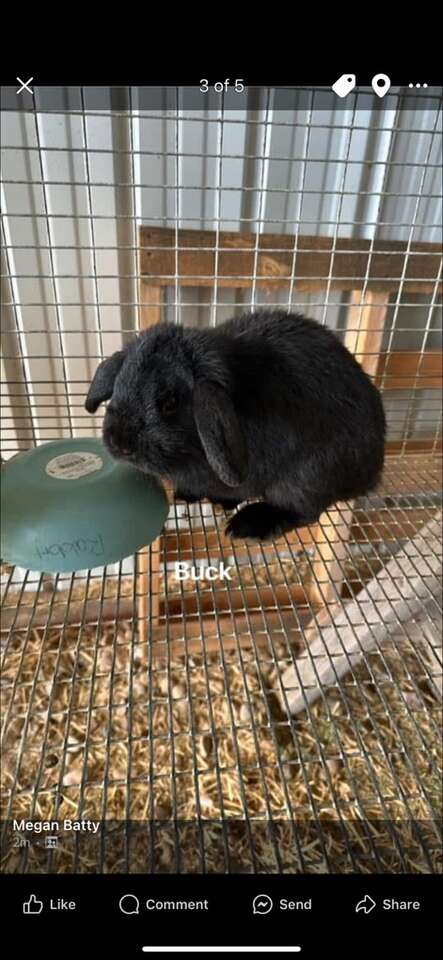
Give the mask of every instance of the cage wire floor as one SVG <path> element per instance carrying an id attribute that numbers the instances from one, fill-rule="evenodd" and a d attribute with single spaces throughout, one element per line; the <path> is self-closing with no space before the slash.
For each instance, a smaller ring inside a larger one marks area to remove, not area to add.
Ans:
<path id="1" fill-rule="evenodd" d="M 159 594 L 146 597 L 146 625 L 138 619 L 141 577 L 122 573 L 74 574 L 68 583 L 40 576 L 37 590 L 17 589 L 11 568 L 4 567 L 3 616 L 3 870 L 7 872 L 332 872 L 439 872 L 443 860 L 438 829 L 441 804 L 440 724 L 441 648 L 435 639 L 442 613 L 435 601 L 405 623 L 391 626 L 385 641 L 294 718 L 282 708 L 278 679 L 293 659 L 305 657 L 303 626 L 316 611 L 308 598 L 295 604 L 292 587 L 307 585 L 316 573 L 307 546 L 280 540 L 271 548 L 255 544 L 231 544 L 232 582 L 179 581 L 165 555 L 160 555 Z M 388 460 L 382 489 L 357 504 L 346 559 L 342 564 L 342 606 L 379 570 L 399 544 L 410 539 L 436 513 L 442 497 L 439 459 L 422 455 Z M 187 508 L 172 505 L 167 536 L 177 559 L 193 562 L 197 548 L 211 560 L 211 544 L 221 539 L 227 516 L 220 508 L 211 516 L 198 504 L 199 521 L 191 530 L 182 515 Z M 19 847 L 10 830 L 13 818 L 51 821 L 86 820 L 102 822 L 97 834 L 61 830 L 53 847 L 41 836 Z M 146 558 L 151 575 L 157 560 L 151 547 Z M 267 591 L 267 607 L 261 606 L 261 587 Z"/>

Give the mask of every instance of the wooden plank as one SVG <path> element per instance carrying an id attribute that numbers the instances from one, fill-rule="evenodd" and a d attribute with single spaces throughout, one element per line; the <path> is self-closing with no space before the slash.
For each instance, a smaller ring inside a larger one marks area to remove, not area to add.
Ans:
<path id="1" fill-rule="evenodd" d="M 299 584 L 279 585 L 261 585 L 257 587 L 241 585 L 237 581 L 232 583 L 229 594 L 225 586 L 213 589 L 201 590 L 179 594 L 169 594 L 167 600 L 163 597 L 161 603 L 160 616 L 170 617 L 175 616 L 191 617 L 200 615 L 210 615 L 242 611 L 262 610 L 292 608 L 296 605 L 307 605 L 307 590 Z"/>
<path id="2" fill-rule="evenodd" d="M 427 494 L 436 493 L 441 494 L 443 485 L 442 474 L 442 458 L 441 453 L 414 453 L 406 455 L 390 455 L 386 457 L 382 482 L 379 492 L 382 497 L 390 496 L 391 500 L 403 494 L 409 496 L 413 493 Z"/>
<path id="3" fill-rule="evenodd" d="M 364 293 L 359 289 L 352 292 L 347 312 L 346 331 L 344 344 L 355 357 L 369 376 L 373 376 L 377 373 L 379 356 L 389 302 L 389 298 L 386 293 L 374 291 L 368 291 Z"/>
<path id="4" fill-rule="evenodd" d="M 247 616 L 241 614 L 211 615 L 203 618 L 170 620 L 150 627 L 145 641 L 152 644 L 153 655 L 155 659 L 171 656 L 202 652 L 202 645 L 208 652 L 220 650 L 220 641 L 227 650 L 239 646 L 250 648 L 256 644 L 260 648 L 269 649 L 269 638 L 274 635 L 273 640 L 282 639 L 282 630 L 286 641 L 292 645 L 300 641 L 300 625 L 306 623 L 310 615 L 303 611 L 292 611 L 251 613 Z M 24 605 L 14 623 L 14 631 L 18 636 L 23 632 L 27 632 L 32 618 L 32 629 L 62 628 L 67 625 L 80 627 L 81 623 L 104 623 L 115 618 L 117 607 L 117 599 L 111 599 L 102 604 L 97 600 L 83 601 L 76 601 L 68 605 L 64 603 L 53 608 L 48 619 L 47 607 L 32 617 L 32 605 Z M 125 597 L 119 601 L 119 615 L 121 620 L 132 620 L 134 616 L 133 598 Z M 12 611 L 2 623 L 2 632 L 10 629 L 14 617 Z"/>
<path id="5" fill-rule="evenodd" d="M 438 506 L 414 507 L 398 507 L 392 506 L 388 508 L 376 507 L 354 510 L 351 527 L 351 540 L 359 542 L 384 539 L 388 540 L 411 536 L 411 528 L 417 528 Z M 166 531 L 163 536 L 164 561 L 169 564 L 180 560 L 198 563 L 209 559 L 218 561 L 223 559 L 227 561 L 229 554 L 224 550 L 216 530 L 209 528 L 203 533 L 200 528 L 195 528 L 192 533 L 182 530 L 176 532 Z M 326 548 L 328 544 L 328 530 L 335 520 L 343 523 L 345 518 L 336 510 L 337 519 L 329 511 L 325 528 L 319 525 L 313 528 L 306 528 L 296 532 L 305 534 L 305 546 L 309 547 L 315 543 Z M 267 564 L 275 564 L 287 559 L 287 541 L 282 539 L 271 544 L 260 544 L 260 553 Z M 242 570 L 241 561 L 249 557 L 247 549 L 235 544 L 235 557 Z M 415 491 L 423 491 L 423 478 L 421 477 L 414 486 L 408 486 L 408 496 Z M 285 557 L 281 555 L 284 549 Z"/>
<path id="6" fill-rule="evenodd" d="M 353 517 L 350 534 L 350 538 L 353 542 L 376 543 L 413 538 L 420 527 L 430 518 L 430 514 L 438 512 L 438 506 L 428 506 L 424 508 L 394 508 L 370 510 L 355 510 Z"/>
<path id="7" fill-rule="evenodd" d="M 316 546 L 315 557 L 312 562 L 314 577 L 307 588 L 309 598 L 312 603 L 328 604 L 336 602 L 340 598 L 343 579 L 343 565 L 348 551 L 347 547 L 353 514 L 352 505 L 342 503 L 337 505 L 337 509 L 332 508 L 322 515 L 318 524 L 313 531 L 313 541 Z"/>
<path id="8" fill-rule="evenodd" d="M 349 539 L 353 512 L 352 503 L 337 504 L 337 509 L 331 509 L 319 519 L 319 527 L 313 536 L 316 543 L 316 558 L 313 565 L 315 577 L 310 589 L 310 595 L 313 602 L 335 603 L 340 596 L 343 579 L 343 566 L 347 553 L 347 543 Z M 352 291 L 347 313 L 345 345 L 357 358 L 368 375 L 374 375 L 377 369 L 378 359 L 389 302 L 389 294 L 370 290 L 365 291 L 364 296 L 361 289 Z"/>
<path id="9" fill-rule="evenodd" d="M 394 455 L 398 453 L 414 454 L 415 453 L 419 454 L 428 452 L 433 453 L 441 452 L 443 448 L 442 437 L 436 437 L 434 433 L 432 436 L 426 437 L 419 439 L 413 439 L 394 441 L 389 441 L 386 445 L 386 455 Z"/>
<path id="10" fill-rule="evenodd" d="M 175 531 L 166 528 L 163 534 L 165 554 L 165 561 L 170 562 L 184 560 L 190 560 L 194 557 L 196 561 L 216 556 L 222 557 L 226 559 L 234 554 L 237 563 L 247 560 L 254 549 L 238 540 L 234 542 L 222 534 L 220 530 L 212 527 L 208 518 L 204 532 L 201 527 L 194 528 L 191 533 L 185 530 Z M 283 553 L 300 550 L 304 545 L 309 546 L 312 542 L 312 534 L 310 528 L 301 528 L 292 534 L 275 540 L 271 542 L 260 543 L 260 554 L 264 561 L 271 562 L 277 562 Z"/>
<path id="11" fill-rule="evenodd" d="M 406 543 L 366 585 L 355 600 L 349 601 L 339 609 L 323 611 L 307 629 L 304 636 L 309 648 L 309 655 L 299 659 L 296 668 L 291 664 L 281 676 L 280 702 L 284 709 L 296 714 L 317 698 L 325 687 L 338 683 L 341 677 L 360 663 L 364 656 L 376 649 L 380 650 L 384 642 L 389 641 L 393 630 L 399 624 L 408 624 L 422 613 L 427 604 L 436 610 L 441 594 L 442 561 L 441 552 L 441 511 L 420 529 L 420 533 Z"/>
<path id="12" fill-rule="evenodd" d="M 162 286 L 149 284 L 142 281 L 139 285 L 140 301 L 140 328 L 143 330 L 161 322 L 162 318 L 163 294 L 163 290 Z"/>
<path id="13" fill-rule="evenodd" d="M 158 623 L 160 608 L 160 557 L 162 549 L 162 540 L 160 536 L 151 546 L 139 551 L 136 556 L 137 575 L 136 594 L 138 601 L 138 609 L 139 627 L 145 637 L 149 622 Z"/>
<path id="14" fill-rule="evenodd" d="M 29 593 L 29 603 L 20 602 L 18 608 L 10 607 L 8 602 L 2 607 L 1 626 L 1 633 L 8 633 L 12 629 L 16 631 L 26 630 L 30 628 L 37 629 L 62 628 L 66 625 L 77 625 L 93 623 L 114 621 L 118 613 L 119 620 L 126 620 L 134 615 L 134 605 L 133 598 L 125 596 L 119 598 L 113 597 L 101 601 L 100 599 L 83 599 L 69 603 L 65 600 L 59 601 L 57 598 L 49 608 L 47 603 L 41 603 L 34 607 L 35 594 Z"/>
<path id="15" fill-rule="evenodd" d="M 443 382 L 442 352 L 438 350 L 431 350 L 423 353 L 407 351 L 397 351 L 390 353 L 383 353 L 379 355 L 375 372 L 376 376 L 375 384 L 385 390 L 425 389 L 442 388 Z"/>
<path id="16" fill-rule="evenodd" d="M 336 241 L 333 256 L 333 239 L 328 237 L 301 236 L 297 237 L 297 252 L 293 272 L 293 253 L 295 246 L 295 236 L 267 234 L 258 235 L 257 287 L 272 290 L 286 288 L 295 275 L 295 289 L 301 292 L 321 290 L 327 286 L 330 273 L 332 289 L 352 290 L 366 282 L 367 291 L 397 291 L 403 274 L 405 256 L 407 260 L 403 289 L 404 293 L 432 293 L 439 274 L 441 252 L 439 244 L 425 243 L 412 244 L 409 254 L 406 242 L 376 241 L 371 249 L 371 241 L 340 238 Z M 140 270 L 149 285 L 168 286 L 175 282 L 176 266 L 176 245 L 178 241 L 178 281 L 181 286 L 212 287 L 215 270 L 216 233 L 212 231 L 182 230 L 176 231 L 168 228 L 142 227 L 140 231 Z M 235 288 L 250 287 L 254 274 L 256 235 L 222 231 L 219 235 L 217 281 L 219 287 Z"/>

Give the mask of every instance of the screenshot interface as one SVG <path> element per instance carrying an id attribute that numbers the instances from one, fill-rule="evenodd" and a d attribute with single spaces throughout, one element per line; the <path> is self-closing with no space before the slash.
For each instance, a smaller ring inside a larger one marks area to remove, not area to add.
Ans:
<path id="1" fill-rule="evenodd" d="M 2 899 L 27 948 L 58 956 L 62 941 L 92 955 L 119 946 L 119 954 L 300 953 L 312 958 L 328 943 L 338 957 L 354 956 L 362 941 L 373 951 L 384 937 L 412 951 L 437 930 L 436 887 L 441 870 L 442 539 L 441 506 L 442 87 L 413 70 L 396 76 L 387 63 L 385 73 L 333 73 L 320 84 L 261 85 L 246 75 L 199 75 L 183 85 L 48 83 L 24 70 L 1 85 L 2 287 L 1 419 Z"/>

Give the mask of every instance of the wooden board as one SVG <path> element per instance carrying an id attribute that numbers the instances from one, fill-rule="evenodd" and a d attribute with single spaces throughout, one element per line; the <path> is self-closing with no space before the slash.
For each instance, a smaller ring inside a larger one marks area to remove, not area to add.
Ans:
<path id="1" fill-rule="evenodd" d="M 376 359 L 376 385 L 386 390 L 429 389 L 441 389 L 443 384 L 442 369 L 443 353 L 438 350 L 431 350 L 423 353 L 407 351 L 397 351 L 389 353 L 381 353 Z"/>
<path id="2" fill-rule="evenodd" d="M 254 273 L 258 276 L 258 288 L 276 289 L 288 287 L 294 274 L 297 291 L 312 291 L 324 289 L 331 273 L 331 289 L 352 290 L 366 282 L 366 290 L 373 291 L 396 292 L 403 274 L 405 256 L 407 260 L 403 293 L 433 293 L 439 274 L 441 251 L 440 244 L 414 243 L 407 254 L 407 243 L 392 241 L 376 241 L 371 249 L 370 241 L 340 238 L 335 241 L 335 251 L 333 256 L 333 239 L 328 237 L 292 236 L 265 233 L 259 235 L 256 272 L 255 268 L 257 235 L 252 233 L 245 234 L 221 231 L 218 238 L 217 287 L 238 288 L 251 286 Z M 214 283 L 216 235 L 215 231 L 183 230 L 149 227 L 141 227 L 140 232 L 140 272 L 149 285 L 166 286 L 174 284 L 177 267 L 176 258 L 176 242 L 178 245 L 178 276 L 180 286 L 209 287 Z M 295 242 L 297 246 L 294 266 Z"/>
<path id="3" fill-rule="evenodd" d="M 314 602 L 322 602 L 327 605 L 336 603 L 340 597 L 343 583 L 343 566 L 347 553 L 353 513 L 353 502 L 338 504 L 321 517 L 313 537 L 316 547 L 316 556 L 313 564 L 315 577 L 310 589 L 310 599 Z M 385 292 L 357 289 L 352 291 L 347 311 L 345 345 L 356 357 L 367 374 L 371 376 L 376 371 L 389 302 L 389 294 Z"/>
<path id="4" fill-rule="evenodd" d="M 346 347 L 355 357 L 369 376 L 374 376 L 377 371 L 380 352 L 389 304 L 389 297 L 386 293 L 374 291 L 364 292 L 358 288 L 352 292 L 347 312 L 345 340 L 344 341 Z"/>
<path id="5" fill-rule="evenodd" d="M 412 454 L 415 453 L 437 453 L 441 452 L 443 448 L 443 444 L 441 436 L 439 437 L 434 435 L 429 437 L 424 437 L 420 439 L 412 439 L 393 441 L 389 441 L 386 445 L 386 455 L 394 455 L 400 453 Z"/>
<path id="6" fill-rule="evenodd" d="M 163 288 L 157 285 L 155 286 L 143 282 L 139 284 L 140 292 L 140 301 L 141 305 L 140 312 L 140 329 L 143 330 L 160 322 L 162 318 Z"/>
<path id="7" fill-rule="evenodd" d="M 269 649 L 270 638 L 275 633 L 274 640 L 281 640 L 283 631 L 288 642 L 292 644 L 300 640 L 300 628 L 310 617 L 310 613 L 292 610 L 282 611 L 266 611 L 245 613 L 236 611 L 201 617 L 177 617 L 155 624 L 150 623 L 147 631 L 138 630 L 139 641 L 144 640 L 152 645 L 153 656 L 156 660 L 186 653 L 201 653 L 204 647 L 206 652 L 219 650 L 221 642 L 226 649 L 241 647 L 250 648 L 256 646 Z M 109 599 L 104 602 L 97 600 L 84 600 L 58 604 L 49 611 L 46 605 L 42 611 L 35 611 L 31 605 L 23 605 L 14 619 L 14 632 L 16 636 L 27 635 L 30 628 L 45 631 L 56 628 L 61 629 L 68 625 L 80 628 L 84 623 L 100 626 L 109 621 L 114 621 L 118 611 L 119 621 L 134 620 L 134 605 L 131 597 Z M 2 632 L 10 629 L 9 616 L 6 621 L 2 620 Z"/>
<path id="8" fill-rule="evenodd" d="M 228 591 L 225 585 L 215 585 L 213 592 L 209 589 L 186 593 L 169 595 L 167 600 L 162 598 L 160 606 L 160 621 L 164 616 L 168 621 L 172 618 L 210 616 L 233 612 L 237 613 L 276 610 L 281 611 L 295 609 L 298 605 L 307 607 L 308 600 L 307 589 L 299 584 L 260 585 L 256 587 L 240 585 L 238 581 L 232 583 Z"/>
<path id="9" fill-rule="evenodd" d="M 423 526 L 413 540 L 407 540 L 367 584 L 357 597 L 338 609 L 323 609 L 304 633 L 304 639 L 310 650 L 310 655 L 299 660 L 296 667 L 292 664 L 282 673 L 280 697 L 286 688 L 287 698 L 283 698 L 283 708 L 288 707 L 292 714 L 296 714 L 316 698 L 329 685 L 338 683 L 340 678 L 359 663 L 365 655 L 375 650 L 380 651 L 383 642 L 389 641 L 393 630 L 401 624 L 407 625 L 422 613 L 428 604 L 435 617 L 441 594 L 442 561 L 441 556 L 441 525 L 442 515 L 440 511 Z"/>
<path id="10" fill-rule="evenodd" d="M 437 505 L 424 508 L 417 507 L 380 509 L 374 510 L 354 510 L 350 538 L 354 542 L 373 543 L 380 543 L 396 541 L 406 539 L 413 539 L 418 530 L 430 519 L 430 515 L 438 512 Z"/>
<path id="11" fill-rule="evenodd" d="M 352 504 L 342 503 L 327 511 L 320 519 L 318 526 L 313 529 L 313 541 L 315 545 L 315 558 L 312 562 L 314 577 L 308 588 L 310 602 L 327 604 L 334 603 L 340 599 L 343 581 L 343 566 L 348 550 L 347 546 L 349 538 L 353 514 Z"/>

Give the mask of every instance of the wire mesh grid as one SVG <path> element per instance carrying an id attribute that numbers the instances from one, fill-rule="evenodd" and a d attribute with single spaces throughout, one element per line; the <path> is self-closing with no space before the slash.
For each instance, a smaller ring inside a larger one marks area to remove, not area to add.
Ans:
<path id="1" fill-rule="evenodd" d="M 50 114 L 33 111 L 6 129 L 3 172 L 4 394 L 3 457 L 58 437 L 100 433 L 100 418 L 85 417 L 83 401 L 95 364 L 155 319 L 213 325 L 231 314 L 260 306 L 301 310 L 331 326 L 351 346 L 385 394 L 391 447 L 383 487 L 368 499 L 336 509 L 312 539 L 296 533 L 270 545 L 226 543 L 223 512 L 173 503 L 163 538 L 128 565 L 55 578 L 6 568 L 2 609 L 5 869 L 13 871 L 219 871 L 247 872 L 434 871 L 441 868 L 439 758 L 441 687 L 441 607 L 433 583 L 441 552 L 433 538 L 416 544 L 412 559 L 422 583 L 401 619 L 384 583 L 384 596 L 392 614 L 382 639 L 360 601 L 358 622 L 349 619 L 349 605 L 382 568 L 395 586 L 388 562 L 436 518 L 441 501 L 440 471 L 439 317 L 441 282 L 437 202 L 441 113 L 364 115 L 355 108 L 326 119 L 311 105 L 295 122 L 273 111 L 273 91 L 268 89 L 245 121 L 220 107 L 216 114 L 185 115 L 177 93 L 176 112 L 138 114 L 127 91 L 127 112 L 87 110 L 56 112 L 66 129 L 58 143 Z M 306 637 L 324 611 L 345 616 L 358 650 L 313 653 Z M 99 823 L 98 834 L 61 829 L 57 836 L 16 847 L 9 828 L 13 819 Z M 282 679 L 293 667 L 305 708 L 293 716 Z M 174 264 L 145 273 L 143 256 L 163 256 L 167 244 Z M 232 579 L 205 580 L 209 566 L 224 557 Z M 333 680 L 323 687 L 315 673 L 315 659 L 331 665 Z M 202 579 L 178 580 L 175 563 L 191 563 Z M 226 252 L 243 257 L 247 245 L 251 255 L 230 273 L 224 262 Z M 367 339 L 367 312 L 383 309 L 371 323 L 372 341 Z M 314 679 L 303 680 L 303 660 L 314 665 Z M 143 223 L 168 235 L 146 239 Z M 314 257 L 312 270 L 300 269 L 300 256 Z M 348 247 L 359 260 L 344 265 L 341 258 Z M 335 669 L 343 653 L 349 664 L 342 676 Z M 318 268 L 319 237 L 328 256 Z M 345 551 L 340 549 L 344 523 L 350 533 Z M 326 558 L 318 562 L 319 540 L 327 545 Z M 376 284 L 373 271 L 383 259 L 385 266 Z M 361 646 L 361 623 L 372 641 Z"/>
<path id="2" fill-rule="evenodd" d="M 149 595 L 148 640 L 141 640 L 136 605 L 139 580 L 121 574 L 73 575 L 63 594 L 57 591 L 57 577 L 48 592 L 43 574 L 35 594 L 6 589 L 3 605 L 5 631 L 3 710 L 6 731 L 3 764 L 7 819 L 90 820 L 107 824 L 98 838 L 63 835 L 57 852 L 41 846 L 9 851 L 8 867 L 24 869 L 97 869 L 208 870 L 436 870 L 441 860 L 437 823 L 440 798 L 438 769 L 441 667 L 438 598 L 425 596 L 407 621 L 393 621 L 387 636 L 318 698 L 302 717 L 293 718 L 282 706 L 280 678 L 285 669 L 311 655 L 303 643 L 303 625 L 319 611 L 310 602 L 305 568 L 312 566 L 307 545 L 286 539 L 271 546 L 233 546 L 229 561 L 232 580 L 222 584 L 200 579 L 187 595 L 188 581 L 176 580 L 167 559 L 172 554 L 202 570 L 222 548 L 223 512 L 213 527 L 201 511 L 199 533 L 189 537 L 177 523 L 169 529 L 160 560 L 159 595 Z M 440 480 L 433 461 L 420 461 L 405 471 L 403 462 L 388 466 L 386 488 L 396 490 L 385 510 L 367 500 L 357 515 L 361 552 L 348 558 L 343 574 L 349 597 L 386 562 L 387 539 L 383 527 L 388 524 L 394 541 L 412 537 L 438 509 Z M 305 601 L 294 601 L 294 581 L 304 585 Z M 432 555 L 426 543 L 420 558 L 429 564 Z M 185 614 L 187 597 L 191 596 L 195 612 Z M 155 566 L 154 548 L 149 549 L 149 569 Z M 432 563 L 422 577 L 432 577 Z"/>

